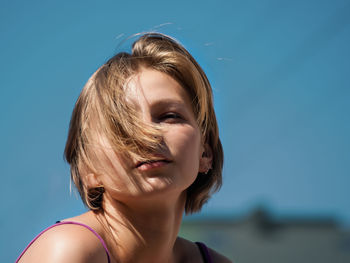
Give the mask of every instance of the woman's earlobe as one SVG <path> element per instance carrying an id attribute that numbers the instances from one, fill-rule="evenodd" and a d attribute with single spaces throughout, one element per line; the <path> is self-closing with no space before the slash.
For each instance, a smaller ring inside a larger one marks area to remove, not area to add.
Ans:
<path id="1" fill-rule="evenodd" d="M 201 173 L 207 174 L 212 167 L 213 155 L 213 153 L 211 148 L 208 143 L 204 145 L 204 150 L 200 159 L 199 170 L 200 174 Z"/>

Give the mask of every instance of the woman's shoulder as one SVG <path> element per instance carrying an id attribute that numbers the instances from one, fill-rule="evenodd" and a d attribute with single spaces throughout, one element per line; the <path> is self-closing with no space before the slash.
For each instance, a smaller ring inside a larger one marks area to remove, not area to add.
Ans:
<path id="1" fill-rule="evenodd" d="M 204 259 L 202 260 L 198 260 L 198 262 L 227 263 L 232 263 L 232 261 L 223 255 L 211 248 L 200 242 L 193 242 L 180 237 L 178 237 L 177 241 L 178 245 L 177 246 L 182 250 L 184 255 L 186 255 L 184 260 L 182 261 L 185 262 L 194 262 L 193 259 Z M 202 249 L 207 250 L 208 254 L 207 256 L 204 250 Z"/>
<path id="2" fill-rule="evenodd" d="M 33 243 L 32 242 L 19 261 L 20 262 L 38 262 L 36 263 L 45 262 L 107 262 L 107 258 L 105 249 L 99 239 L 93 231 L 91 231 L 91 228 L 84 224 L 76 222 L 69 223 L 64 221 L 64 222 L 51 226 L 42 232 L 38 238 L 37 237 Z"/>
<path id="3" fill-rule="evenodd" d="M 213 263 L 232 263 L 232 261 L 223 255 L 219 253 L 213 249 L 209 247 L 208 248 L 208 249 L 213 261 Z"/>

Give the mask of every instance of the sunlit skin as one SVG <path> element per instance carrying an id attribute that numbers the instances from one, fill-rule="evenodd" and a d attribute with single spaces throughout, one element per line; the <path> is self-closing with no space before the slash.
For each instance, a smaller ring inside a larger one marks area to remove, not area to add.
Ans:
<path id="1" fill-rule="evenodd" d="M 105 241 L 112 256 L 111 262 L 155 263 L 174 262 L 202 262 L 202 257 L 196 245 L 189 241 L 177 237 L 184 209 L 186 197 L 186 190 L 195 180 L 199 172 L 203 173 L 211 167 L 212 158 L 209 146 L 203 142 L 202 137 L 193 112 L 188 94 L 174 79 L 167 75 L 158 71 L 146 68 L 142 68 L 139 72 L 132 77 L 126 88 L 126 99 L 135 108 L 144 122 L 158 126 L 161 130 L 164 145 L 159 152 L 155 152 L 153 161 L 142 162 L 125 158 L 115 153 L 103 135 L 97 136 L 98 145 L 95 149 L 104 172 L 99 174 L 87 173 L 84 178 L 86 184 L 92 187 L 103 185 L 105 189 L 103 204 L 103 211 L 97 212 L 90 211 L 79 216 L 65 220 L 80 222 L 87 224 L 97 231 Z M 20 262 L 51 262 L 55 254 L 55 262 L 107 262 L 105 252 L 98 239 L 86 229 L 72 225 L 62 225 L 44 233 L 33 245 L 22 258 Z M 211 250 L 214 262 L 231 262 L 212 250 Z M 84 239 L 83 245 L 75 240 Z"/>

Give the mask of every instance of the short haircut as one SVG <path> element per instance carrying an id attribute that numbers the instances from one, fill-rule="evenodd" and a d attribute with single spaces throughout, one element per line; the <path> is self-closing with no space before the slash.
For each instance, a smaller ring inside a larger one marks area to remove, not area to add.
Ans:
<path id="1" fill-rule="evenodd" d="M 164 73 L 175 79 L 187 92 L 192 103 L 192 108 L 203 139 L 212 149 L 213 156 L 212 169 L 206 174 L 199 175 L 187 191 L 187 197 L 185 207 L 185 213 L 191 213 L 199 211 L 212 194 L 220 188 L 222 183 L 223 151 L 219 136 L 218 127 L 213 105 L 212 90 L 205 73 L 188 51 L 175 39 L 160 33 L 147 33 L 142 35 L 133 43 L 131 53 L 122 52 L 117 54 L 100 67 L 90 78 L 84 87 L 75 105 L 72 115 L 65 150 L 65 157 L 71 168 L 71 177 L 78 190 L 85 205 L 92 210 L 102 209 L 104 187 L 91 188 L 84 181 L 83 176 L 86 171 L 98 172 L 93 160 L 91 147 L 94 143 L 94 137 L 96 133 L 103 134 L 108 140 L 114 151 L 141 159 L 151 155 L 159 146 L 161 135 L 156 127 L 146 126 L 137 115 L 136 111 L 125 100 L 124 88 L 130 79 L 143 68 L 153 69 Z"/>

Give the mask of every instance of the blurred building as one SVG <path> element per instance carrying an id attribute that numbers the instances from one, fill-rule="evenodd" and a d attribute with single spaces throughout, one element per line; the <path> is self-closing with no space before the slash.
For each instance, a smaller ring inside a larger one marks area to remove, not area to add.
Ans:
<path id="1" fill-rule="evenodd" d="M 272 263 L 276 262 L 281 263 L 297 262 L 338 263 L 345 263 L 350 262 L 350 231 L 339 228 L 335 221 L 331 218 L 287 218 L 279 219 L 275 218 L 262 209 L 258 209 L 247 217 L 230 219 L 226 218 L 200 219 L 195 219 L 184 221 L 180 231 L 180 235 L 193 241 L 201 241 L 227 256 L 235 263 L 254 263 L 261 262 Z"/>

